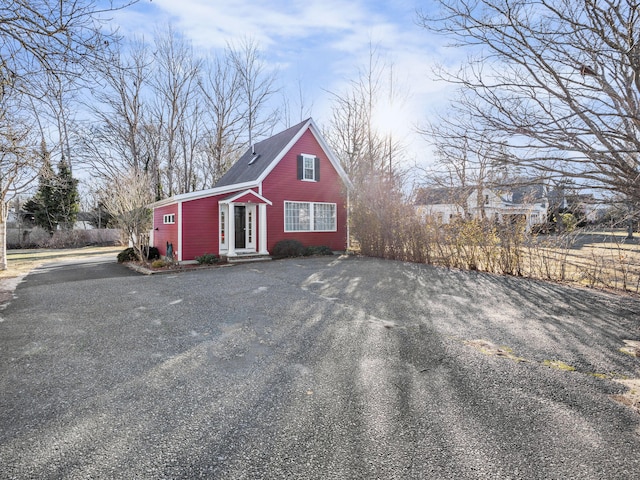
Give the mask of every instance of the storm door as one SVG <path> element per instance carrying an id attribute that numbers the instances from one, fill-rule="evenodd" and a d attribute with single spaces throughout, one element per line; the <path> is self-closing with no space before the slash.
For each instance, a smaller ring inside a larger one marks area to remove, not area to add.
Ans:
<path id="1" fill-rule="evenodd" d="M 235 249 L 246 249 L 246 206 L 235 206 L 234 212 L 235 234 Z"/>

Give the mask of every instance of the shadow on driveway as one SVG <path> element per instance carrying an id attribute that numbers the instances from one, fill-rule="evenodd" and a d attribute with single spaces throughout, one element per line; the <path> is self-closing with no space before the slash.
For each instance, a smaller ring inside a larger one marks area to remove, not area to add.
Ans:
<path id="1" fill-rule="evenodd" d="M 613 376 L 640 377 L 640 359 L 619 352 L 626 339 L 640 339 L 640 300 L 519 279 L 365 258 L 317 257 L 152 276 L 137 275 L 119 264 L 99 262 L 48 266 L 27 277 L 0 320 L 0 478 L 94 478 L 347 479 L 635 478 L 640 470 L 640 415 L 610 398 L 626 390 Z M 513 358 L 485 354 L 469 343 L 481 339 L 513 352 Z M 575 368 L 572 372 L 547 367 L 544 360 L 562 362 Z"/>

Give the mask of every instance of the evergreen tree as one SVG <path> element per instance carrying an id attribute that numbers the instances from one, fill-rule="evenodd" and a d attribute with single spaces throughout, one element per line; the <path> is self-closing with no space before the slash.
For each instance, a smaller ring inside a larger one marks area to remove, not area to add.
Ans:
<path id="1" fill-rule="evenodd" d="M 63 156 L 58 165 L 58 173 L 55 178 L 54 191 L 54 205 L 57 205 L 58 214 L 56 223 L 66 230 L 72 230 L 77 219 L 79 208 L 78 180 L 73 178 L 71 170 Z"/>
<path id="2" fill-rule="evenodd" d="M 79 209 L 79 196 L 77 188 L 78 181 L 74 179 L 64 157 L 59 162 L 57 175 L 53 171 L 50 160 L 50 155 L 43 140 L 41 147 L 42 166 L 39 176 L 39 185 L 37 193 L 24 206 L 25 210 L 33 214 L 35 224 L 45 229 L 52 234 L 59 226 L 65 229 L 72 229 L 77 217 Z"/>
<path id="3" fill-rule="evenodd" d="M 50 161 L 50 154 L 43 139 L 41 143 L 41 149 L 40 154 L 42 162 L 42 166 L 39 173 L 39 185 L 37 193 L 29 200 L 24 205 L 25 210 L 33 215 L 34 223 L 43 228 L 51 233 L 55 230 L 56 226 L 53 221 L 53 216 L 49 209 L 52 204 L 53 190 L 53 183 L 54 173 Z"/>

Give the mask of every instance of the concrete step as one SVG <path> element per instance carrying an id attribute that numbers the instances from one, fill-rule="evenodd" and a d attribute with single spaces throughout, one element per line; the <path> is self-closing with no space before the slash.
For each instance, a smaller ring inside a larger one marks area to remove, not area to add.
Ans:
<path id="1" fill-rule="evenodd" d="M 236 263 L 243 263 L 254 262 L 267 261 L 272 260 L 272 257 L 268 255 L 252 254 L 239 254 L 236 256 L 226 257 L 227 262 L 231 264 Z"/>

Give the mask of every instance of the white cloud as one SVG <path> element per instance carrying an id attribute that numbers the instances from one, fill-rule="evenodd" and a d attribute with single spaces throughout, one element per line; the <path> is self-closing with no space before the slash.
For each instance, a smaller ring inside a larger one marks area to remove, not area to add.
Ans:
<path id="1" fill-rule="evenodd" d="M 349 30 L 362 21 L 365 12 L 354 6 L 345 6 L 342 2 L 334 1 L 259 2 L 248 0 L 239 0 L 220 2 L 211 2 L 207 0 L 154 0 L 155 6 L 165 12 L 176 26 L 187 33 L 197 47 L 223 47 L 230 41 L 248 37 L 254 38 L 266 48 L 280 44 L 282 40 L 295 42 L 314 35 L 332 35 Z"/>

